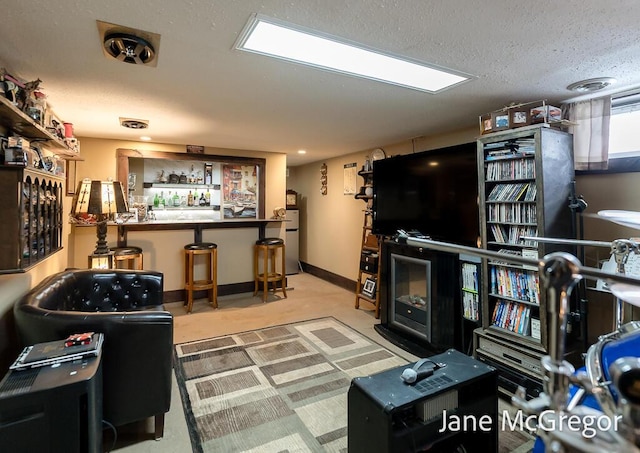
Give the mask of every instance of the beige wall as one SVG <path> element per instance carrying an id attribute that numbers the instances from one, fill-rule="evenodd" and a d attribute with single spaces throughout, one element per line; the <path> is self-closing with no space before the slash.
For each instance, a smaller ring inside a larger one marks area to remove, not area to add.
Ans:
<path id="1" fill-rule="evenodd" d="M 626 227 L 594 217 L 598 211 L 615 209 L 620 210 L 640 211 L 640 175 L 635 173 L 577 175 L 576 180 L 576 193 L 583 196 L 588 205 L 583 217 L 584 221 L 584 238 L 588 240 L 607 241 L 623 238 L 640 237 L 640 231 Z M 614 308 L 613 295 L 590 290 L 587 293 L 588 302 L 590 339 L 594 342 L 597 336 L 612 331 L 614 326 Z M 607 248 L 597 247 L 590 247 L 585 249 L 584 265 L 594 267 L 598 266 L 599 260 L 608 259 L 610 255 Z M 640 309 L 633 309 L 632 319 L 640 319 Z M 588 286 L 594 286 L 594 282 L 588 281 Z"/>
<path id="2" fill-rule="evenodd" d="M 356 280 L 358 272 L 365 202 L 343 194 L 343 170 L 345 164 L 356 163 L 358 169 L 361 169 L 367 156 L 371 150 L 363 150 L 344 156 L 289 169 L 287 188 L 298 191 L 300 206 L 300 260 L 351 280 Z M 400 143 L 382 146 L 388 156 L 423 151 L 473 141 L 477 138 L 477 129 L 473 128 L 450 134 L 438 134 L 428 137 L 421 137 Z M 320 195 L 320 167 L 324 162 L 327 166 L 327 195 Z M 358 177 L 358 185 L 363 183 L 362 178 Z"/>
<path id="3" fill-rule="evenodd" d="M 47 276 L 69 267 L 87 267 L 87 256 L 95 249 L 96 237 L 95 227 L 75 227 L 64 221 L 63 232 L 63 250 L 53 255 L 37 265 L 21 277 L 6 276 L 0 279 L 0 292 L 6 295 L 24 293 Z M 182 262 L 180 254 L 182 245 L 193 240 L 193 232 L 158 232 L 147 233 L 137 232 L 131 234 L 131 243 L 139 243 L 145 250 L 145 260 L 148 268 L 165 272 L 165 290 L 182 289 Z M 184 152 L 184 146 L 84 138 L 80 138 L 82 160 L 76 163 L 77 182 L 86 177 L 94 179 L 116 178 L 116 149 L 125 148 L 175 152 Z M 257 236 L 257 229 L 239 229 L 235 230 L 211 230 L 204 232 L 205 239 L 221 243 L 220 258 L 222 262 L 219 284 L 252 281 L 251 248 Z M 286 188 L 286 155 L 277 153 L 267 153 L 255 151 L 208 148 L 204 151 L 209 154 L 266 158 L 266 177 L 265 212 L 269 218 L 275 207 L 284 205 Z M 12 297 L 0 297 L 0 314 L 6 313 L 16 299 Z M 268 235 L 284 237 L 283 225 L 273 224 L 267 229 Z M 116 227 L 109 227 L 107 241 L 112 245 L 116 243 Z M 65 220 L 68 215 L 73 197 L 68 195 L 64 200 Z"/>
<path id="4" fill-rule="evenodd" d="M 343 194 L 343 165 L 355 162 L 360 169 L 370 150 L 358 151 L 348 155 L 324 161 L 328 167 L 328 192 L 326 196 L 320 195 L 320 167 L 323 161 L 289 169 L 290 176 L 286 177 L 286 155 L 253 151 L 206 148 L 206 153 L 266 158 L 266 214 L 268 218 L 276 206 L 284 206 L 286 188 L 299 192 L 301 226 L 300 233 L 300 260 L 352 280 L 357 277 L 362 229 L 364 202 Z M 0 279 L 0 292 L 9 295 L 24 292 L 47 276 L 68 267 L 86 267 L 87 257 L 95 247 L 95 230 L 91 228 L 73 228 L 65 222 L 63 249 L 21 276 L 5 276 Z M 640 211 L 640 200 L 637 196 L 640 180 L 635 173 L 622 174 L 577 176 L 577 194 L 583 194 L 589 205 L 586 214 L 593 214 L 602 209 L 620 209 Z M 184 152 L 184 146 L 85 138 L 81 138 L 81 155 L 85 160 L 77 163 L 77 177 L 98 179 L 116 176 L 115 151 L 119 148 L 126 148 L 176 152 Z M 166 290 L 182 288 L 179 246 L 192 237 L 188 232 L 167 233 L 158 231 L 150 234 L 131 233 L 131 243 L 138 242 L 146 251 L 145 259 L 149 267 L 165 272 Z M 251 262 L 250 247 L 256 231 L 238 230 L 213 230 L 205 232 L 205 239 L 220 242 L 222 263 L 231 263 L 220 267 L 220 284 L 251 281 Z M 472 128 L 449 134 L 437 134 L 389 145 L 381 145 L 389 156 L 427 150 L 475 140 L 478 129 Z M 640 236 L 639 232 L 590 217 L 585 217 L 585 239 L 609 241 L 621 237 Z M 601 299 L 591 305 L 594 313 L 604 312 L 599 318 L 606 324 L 610 318 L 611 304 L 607 296 L 589 295 L 590 299 Z M 608 258 L 607 250 L 588 250 L 585 265 L 593 265 L 598 258 Z M 0 315 L 9 310 L 14 300 L 14 296 L 0 298 Z M 267 235 L 284 237 L 283 226 L 267 230 Z M 115 228 L 110 227 L 108 239 L 111 244 L 115 243 Z M 63 204 L 68 213 L 72 198 L 67 196 Z M 596 325 L 592 331 L 607 329 Z M 161 247 L 160 244 L 176 244 L 171 247 Z"/>
<path id="5" fill-rule="evenodd" d="M 182 247 L 193 240 L 193 231 L 189 230 L 174 231 L 130 232 L 127 243 L 143 247 L 144 252 L 145 268 L 164 272 L 165 291 L 183 289 Z M 218 281 L 220 285 L 252 281 L 252 245 L 259 235 L 256 228 L 249 229 L 220 229 L 204 230 L 203 240 L 215 242 L 219 245 L 219 268 Z M 185 146 L 81 138 L 81 155 L 85 160 L 78 163 L 77 174 L 79 178 L 103 179 L 116 176 L 116 150 L 120 148 L 175 152 L 185 152 Z M 270 217 L 275 206 L 284 206 L 286 187 L 286 155 L 278 153 L 268 153 L 249 150 L 238 150 L 215 148 L 205 148 L 205 153 L 229 156 L 257 157 L 266 159 L 265 202 L 265 216 Z M 95 249 L 96 236 L 94 227 L 73 227 L 69 238 L 70 248 L 69 261 L 71 267 L 86 267 L 88 255 Z M 283 225 L 273 224 L 268 229 L 268 235 L 284 237 L 284 229 Z M 107 240 L 110 245 L 115 245 L 117 238 L 117 227 L 109 227 Z M 66 206 L 71 204 L 70 197 Z"/>

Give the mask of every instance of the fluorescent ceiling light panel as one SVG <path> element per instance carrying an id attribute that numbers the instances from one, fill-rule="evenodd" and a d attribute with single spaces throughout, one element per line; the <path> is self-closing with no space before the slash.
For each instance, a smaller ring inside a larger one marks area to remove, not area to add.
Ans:
<path id="1" fill-rule="evenodd" d="M 259 15 L 253 15 L 238 40 L 235 47 L 237 49 L 274 57 L 315 67 L 401 86 L 427 92 L 434 93 L 475 78 L 470 75 L 387 54 L 324 35 L 318 32 L 306 30 Z"/>

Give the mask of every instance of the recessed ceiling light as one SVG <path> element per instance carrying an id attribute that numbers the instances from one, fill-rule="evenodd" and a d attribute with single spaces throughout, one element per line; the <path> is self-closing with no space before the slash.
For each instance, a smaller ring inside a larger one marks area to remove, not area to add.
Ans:
<path id="1" fill-rule="evenodd" d="M 140 140 L 145 141 L 150 141 L 153 139 L 149 136 L 142 136 L 141 135 Z"/>
<path id="2" fill-rule="evenodd" d="M 236 49 L 265 55 L 340 73 L 356 76 L 418 90 L 434 93 L 467 81 L 475 77 L 463 73 L 392 55 L 338 38 L 260 15 L 254 14 L 248 22 L 235 45 Z"/>
<path id="3" fill-rule="evenodd" d="M 299 154 L 306 154 L 306 150 L 301 149 L 296 152 Z"/>
<path id="4" fill-rule="evenodd" d="M 582 92 L 592 92 L 601 90 L 606 88 L 616 83 L 616 79 L 609 77 L 603 77 L 601 78 L 596 78 L 584 80 L 570 84 L 567 89 L 571 91 Z"/>

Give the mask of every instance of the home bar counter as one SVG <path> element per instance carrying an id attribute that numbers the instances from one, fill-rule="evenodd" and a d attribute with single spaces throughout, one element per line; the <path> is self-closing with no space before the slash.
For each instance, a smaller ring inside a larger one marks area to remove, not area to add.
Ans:
<path id="1" fill-rule="evenodd" d="M 184 285 L 184 246 L 193 242 L 212 242 L 218 244 L 218 275 L 219 295 L 248 292 L 253 290 L 253 248 L 256 240 L 266 236 L 283 237 L 285 221 L 278 219 L 204 219 L 152 220 L 141 222 L 123 223 L 109 222 L 107 240 L 110 247 L 136 246 L 143 250 L 145 269 L 164 273 L 164 286 L 166 302 L 177 301 L 181 295 Z M 78 224 L 72 224 L 72 233 L 75 238 L 75 261 L 84 267 L 88 256 L 95 247 L 96 231 L 95 226 Z M 204 265 L 201 261 L 197 266 L 199 273 L 204 271 Z"/>
<path id="2" fill-rule="evenodd" d="M 107 243 L 112 247 L 136 246 L 144 250 L 144 268 L 164 273 L 165 293 L 182 292 L 184 287 L 184 245 L 195 242 L 212 242 L 218 245 L 218 279 L 219 295 L 253 291 L 253 251 L 256 240 L 266 237 L 285 237 L 284 219 L 266 218 L 279 206 L 284 206 L 286 160 L 280 156 L 268 157 L 271 164 L 268 170 L 262 153 L 250 152 L 246 155 L 238 155 L 236 150 L 221 149 L 178 152 L 117 148 L 116 153 L 117 178 L 122 184 L 133 214 L 141 221 L 109 222 Z M 92 250 L 95 234 L 84 228 L 75 228 L 74 262 L 83 263 L 86 259 L 86 249 Z"/>
<path id="3" fill-rule="evenodd" d="M 193 230 L 193 242 L 203 242 L 203 230 L 212 229 L 245 228 L 257 228 L 258 232 L 256 239 L 261 239 L 265 237 L 267 224 L 285 222 L 285 219 L 257 219 L 249 218 L 247 219 L 186 219 L 164 220 L 150 220 L 141 222 L 123 223 L 110 223 L 110 225 L 117 225 L 118 233 L 117 241 L 118 247 L 122 247 L 127 246 L 128 231 L 187 230 Z"/>

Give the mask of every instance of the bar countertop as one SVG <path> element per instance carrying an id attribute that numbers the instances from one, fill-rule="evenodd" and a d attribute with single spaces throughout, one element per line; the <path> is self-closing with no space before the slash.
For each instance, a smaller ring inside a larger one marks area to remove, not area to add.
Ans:
<path id="1" fill-rule="evenodd" d="M 213 219 L 201 218 L 199 219 L 174 219 L 150 220 L 139 222 L 109 222 L 108 225 L 118 227 L 118 246 L 127 246 L 127 231 L 134 231 L 165 230 L 194 230 L 194 242 L 202 242 L 202 232 L 204 229 L 225 228 L 258 228 L 258 238 L 265 237 L 266 224 L 286 222 L 288 220 L 280 218 L 260 219 L 255 218 L 235 219 Z M 74 226 L 94 226 L 96 225 L 78 224 Z"/>
<path id="2" fill-rule="evenodd" d="M 118 224 L 118 246 L 126 246 L 127 238 L 127 231 L 166 230 L 175 230 L 194 229 L 194 242 L 202 242 L 202 232 L 204 229 L 225 228 L 258 228 L 258 238 L 265 238 L 266 224 L 287 221 L 283 219 L 267 219 L 248 218 L 244 219 L 182 219 L 150 220 L 142 222 L 137 222 Z"/>

